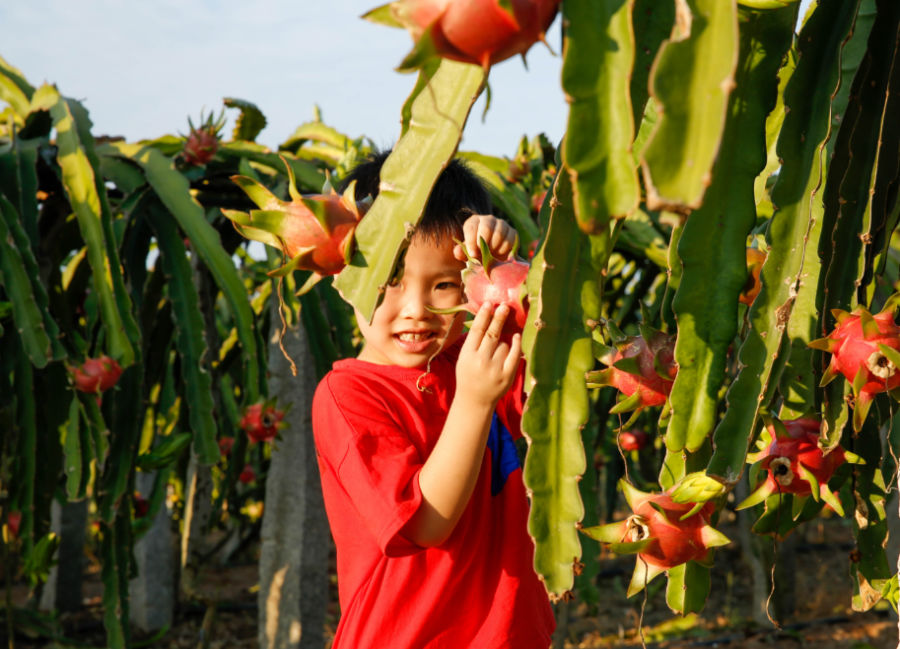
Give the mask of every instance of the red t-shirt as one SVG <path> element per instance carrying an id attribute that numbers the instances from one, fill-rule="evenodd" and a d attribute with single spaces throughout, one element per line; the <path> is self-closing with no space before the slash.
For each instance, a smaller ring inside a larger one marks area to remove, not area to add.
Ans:
<path id="1" fill-rule="evenodd" d="M 428 375 L 422 369 L 380 365 L 354 359 L 339 361 L 318 386 L 313 403 L 313 425 L 326 509 L 337 550 L 338 587 L 342 614 L 332 649 L 548 649 L 555 623 L 546 590 L 533 570 L 534 545 L 527 533 L 528 504 L 514 439 L 520 437 L 522 372 L 512 390 L 498 403 L 483 463 L 472 498 L 450 537 L 440 547 L 423 548 L 406 539 L 400 532 L 422 501 L 417 475 L 442 430 L 455 389 L 455 360 L 460 349 L 458 344 L 433 360 Z"/>

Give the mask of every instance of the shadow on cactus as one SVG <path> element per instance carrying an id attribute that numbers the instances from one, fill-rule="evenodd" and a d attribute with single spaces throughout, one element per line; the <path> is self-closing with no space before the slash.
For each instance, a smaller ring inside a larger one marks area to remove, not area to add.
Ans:
<path id="1" fill-rule="evenodd" d="M 634 413 L 619 429 L 630 427 L 644 408 L 665 405 L 677 372 L 677 365 L 674 359 L 675 337 L 646 326 L 641 326 L 641 336 L 626 336 L 611 323 L 607 323 L 614 346 L 609 346 L 595 341 L 595 356 L 608 367 L 587 373 L 586 378 L 588 388 L 611 386 L 619 390 L 623 397 L 610 409 L 609 414 Z"/>
<path id="2" fill-rule="evenodd" d="M 768 418 L 765 429 L 757 441 L 759 452 L 748 454 L 747 459 L 750 464 L 758 464 L 758 470 L 767 472 L 766 477 L 749 496 L 735 508 L 740 510 L 762 503 L 770 496 L 777 494 L 793 494 L 793 519 L 798 518 L 809 496 L 816 501 L 824 501 L 839 515 L 844 516 L 844 510 L 838 497 L 827 484 L 838 467 L 846 462 L 863 463 L 860 457 L 839 447 L 825 455 L 818 445 L 822 423 L 816 418 L 803 418 L 781 422 L 774 418 Z"/>
<path id="3" fill-rule="evenodd" d="M 288 260 L 283 266 L 268 273 L 274 276 L 284 276 L 295 270 L 310 270 L 312 275 L 297 293 L 303 294 L 324 277 L 339 273 L 349 261 L 353 251 L 354 232 L 368 205 L 354 201 L 355 184 L 351 183 L 342 196 L 336 193 L 311 195 L 300 195 L 291 166 L 283 158 L 289 178 L 290 201 L 281 200 L 259 182 L 246 176 L 236 175 L 231 178 L 260 209 L 247 212 L 222 209 L 223 214 L 232 221 L 238 232 L 247 239 L 258 241 L 281 250 Z"/>
<path id="4" fill-rule="evenodd" d="M 618 482 L 633 513 L 623 521 L 582 529 L 586 535 L 607 545 L 615 554 L 637 554 L 636 566 L 626 593 L 628 598 L 639 592 L 659 574 L 691 561 L 711 566 L 713 548 L 731 543 L 729 539 L 709 523 L 716 506 L 712 500 L 701 503 L 683 502 L 673 496 L 677 485 L 662 493 L 644 493 L 623 479 Z"/>
<path id="5" fill-rule="evenodd" d="M 826 385 L 840 374 L 851 382 L 854 397 L 853 427 L 856 432 L 860 432 L 875 394 L 890 392 L 895 399 L 900 397 L 900 330 L 893 318 L 893 312 L 898 296 L 893 296 L 882 311 L 873 316 L 864 306 L 859 306 L 851 312 L 835 309 L 831 311 L 838 324 L 826 337 L 809 342 L 810 347 L 831 353 L 831 360 L 823 376 L 820 387 Z"/>

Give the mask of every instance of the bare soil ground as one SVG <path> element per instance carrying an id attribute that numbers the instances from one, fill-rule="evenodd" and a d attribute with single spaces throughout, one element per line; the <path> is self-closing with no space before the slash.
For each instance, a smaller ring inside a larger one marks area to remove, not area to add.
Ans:
<path id="1" fill-rule="evenodd" d="M 845 520 L 824 521 L 800 532 L 793 560 L 795 587 L 794 609 L 779 630 L 766 620 L 754 622 L 751 608 L 753 587 L 750 572 L 736 547 L 726 546 L 717 553 L 709 600 L 701 614 L 684 618 L 672 614 L 665 604 L 665 579 L 661 577 L 649 587 L 646 598 L 641 594 L 626 600 L 624 593 L 635 559 L 604 554 L 600 556 L 599 601 L 594 607 L 577 600 L 556 606 L 560 622 L 555 649 L 637 648 L 678 649 L 714 647 L 720 649 L 885 649 L 898 647 L 897 617 L 883 605 L 862 614 L 851 610 L 852 585 L 849 575 L 848 553 L 853 539 Z M 243 564 L 217 567 L 205 576 L 205 592 L 213 594 L 219 603 L 213 619 L 198 605 L 181 605 L 172 628 L 158 638 L 134 634 L 135 644 L 164 649 L 198 648 L 221 649 L 257 649 L 256 570 L 252 555 Z M 76 613 L 59 616 L 56 627 L 61 636 L 55 640 L 34 632 L 16 633 L 16 647 L 105 647 L 98 566 L 90 565 L 85 584 L 85 608 Z M 29 594 L 23 584 L 14 585 L 15 603 L 24 605 Z M 332 636 L 338 614 L 336 605 L 332 603 L 325 636 Z M 0 633 L 7 646 L 5 628 Z"/>

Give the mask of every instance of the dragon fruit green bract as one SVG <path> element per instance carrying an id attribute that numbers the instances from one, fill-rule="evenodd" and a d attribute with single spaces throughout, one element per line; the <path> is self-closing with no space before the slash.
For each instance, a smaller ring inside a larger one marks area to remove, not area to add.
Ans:
<path id="1" fill-rule="evenodd" d="M 706 562 L 710 557 L 710 549 L 730 542 L 728 538 L 711 526 L 709 521 L 715 507 L 711 500 L 699 505 L 692 502 L 683 503 L 675 502 L 670 494 L 674 488 L 662 493 L 643 493 L 623 479 L 619 483 L 633 514 L 625 520 L 599 526 L 582 529 L 588 536 L 608 545 L 616 553 L 637 553 L 638 557 L 632 579 L 627 591 L 628 598 L 643 589 L 646 584 L 666 570 L 691 561 Z"/>
<path id="2" fill-rule="evenodd" d="M 808 346 L 832 353 L 830 362 L 824 374 L 821 385 L 826 385 L 840 373 L 851 383 L 854 396 L 853 426 L 855 431 L 860 431 L 874 396 L 880 393 L 894 390 L 900 386 L 900 327 L 895 323 L 890 308 L 873 316 L 865 307 L 859 306 L 850 313 L 839 309 L 832 310 L 838 326 L 825 337 L 810 342 Z"/>
<path id="3" fill-rule="evenodd" d="M 260 183 L 248 177 L 238 175 L 231 177 L 260 209 L 247 212 L 222 209 L 223 214 L 231 220 L 238 232 L 248 239 L 259 241 L 282 250 L 289 261 L 271 274 L 282 275 L 296 269 L 312 271 L 312 276 L 300 292 L 307 290 L 322 277 L 338 273 L 346 264 L 352 252 L 354 232 L 363 213 L 354 199 L 354 185 L 349 186 L 343 196 L 336 193 L 304 196 L 298 192 L 291 165 L 285 160 L 289 178 L 290 201 L 282 201 Z"/>
<path id="4" fill-rule="evenodd" d="M 409 31 L 416 43 L 414 50 L 407 60 L 416 59 L 416 52 L 431 52 L 445 58 L 480 65 L 485 68 L 518 54 L 524 55 L 536 41 L 544 41 L 544 35 L 556 15 L 561 0 L 418 0 L 397 0 L 389 4 L 393 17 Z"/>

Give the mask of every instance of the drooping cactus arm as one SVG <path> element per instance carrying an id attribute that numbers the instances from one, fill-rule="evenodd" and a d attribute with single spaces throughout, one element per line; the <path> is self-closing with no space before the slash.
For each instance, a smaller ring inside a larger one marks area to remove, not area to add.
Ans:
<path id="1" fill-rule="evenodd" d="M 481 91 L 485 77 L 483 70 L 477 66 L 444 60 L 426 88 L 420 92 L 414 103 L 409 130 L 401 138 L 381 169 L 381 192 L 355 232 L 357 249 L 350 263 L 337 277 L 335 285 L 345 299 L 357 308 L 364 317 L 371 319 L 403 249 L 420 217 L 430 192 L 440 173 L 456 151 L 469 111 Z"/>
<path id="2" fill-rule="evenodd" d="M 576 526 L 584 512 L 577 483 L 587 467 L 580 431 L 588 420 L 590 403 L 584 376 L 594 365 L 591 337 L 587 322 L 598 320 L 600 314 L 599 289 L 600 269 L 606 265 L 611 248 L 608 238 L 586 236 L 579 230 L 575 220 L 570 176 L 563 168 L 557 176 L 554 193 L 556 203 L 543 245 L 533 262 L 528 280 L 530 309 L 523 340 L 529 371 L 526 387 L 529 392 L 522 423 L 523 430 L 530 442 L 524 473 L 525 484 L 533 496 L 528 528 L 536 543 L 535 565 L 550 594 L 563 595 L 573 584 L 573 564 L 582 554 Z"/>
<path id="3" fill-rule="evenodd" d="M 767 113 L 775 103 L 776 76 L 784 55 L 791 42 L 797 6 L 775 11 L 757 12 L 742 9 L 739 57 L 734 79 L 736 86 L 729 102 L 728 114 L 717 161 L 702 205 L 687 218 L 677 247 L 683 274 L 672 304 L 679 328 L 674 354 L 679 368 L 671 393 L 672 415 L 666 434 L 666 446 L 673 451 L 698 449 L 717 423 L 720 387 L 724 379 L 729 351 L 738 328 L 738 297 L 746 281 L 746 240 L 756 221 L 754 180 L 766 163 L 765 126 Z"/>
<path id="4" fill-rule="evenodd" d="M 635 48 L 632 21 L 633 0 L 611 2 L 606 0 L 568 0 L 562 5 L 566 21 L 562 83 L 570 108 L 566 135 L 562 150 L 562 158 L 572 178 L 575 201 L 575 214 L 581 229 L 590 233 L 606 231 L 610 218 L 623 218 L 637 208 L 640 192 L 637 173 L 630 154 L 635 131 L 630 100 L 630 72 L 634 64 Z"/>
<path id="5" fill-rule="evenodd" d="M 817 268 L 817 261 L 797 252 L 804 250 L 812 225 L 809 210 L 813 202 L 812 196 L 820 187 L 823 150 L 831 132 L 831 99 L 840 85 L 842 45 L 853 26 L 856 10 L 855 3 L 827 3 L 820 6 L 807 22 L 801 34 L 798 65 L 784 92 L 787 111 L 777 149 L 783 164 L 772 196 L 778 210 L 771 221 L 767 237 L 771 247 L 762 271 L 762 288 L 749 312 L 751 327 L 738 355 L 742 368 L 727 394 L 728 407 L 714 434 L 715 448 L 708 472 L 734 484 L 742 472 L 748 446 L 759 422 L 760 407 L 768 403 L 784 368 L 789 344 L 784 335 L 794 302 L 799 278 Z"/>
<path id="6" fill-rule="evenodd" d="M 719 148 L 737 54 L 737 13 L 734 3 L 717 0 L 679 0 L 676 4 L 676 18 L 672 36 L 661 47 L 651 72 L 651 95 L 656 98 L 660 120 L 642 152 L 643 175 L 647 193 L 647 204 L 652 209 L 668 209 L 681 212 L 699 207 L 709 182 L 709 174 Z"/>

